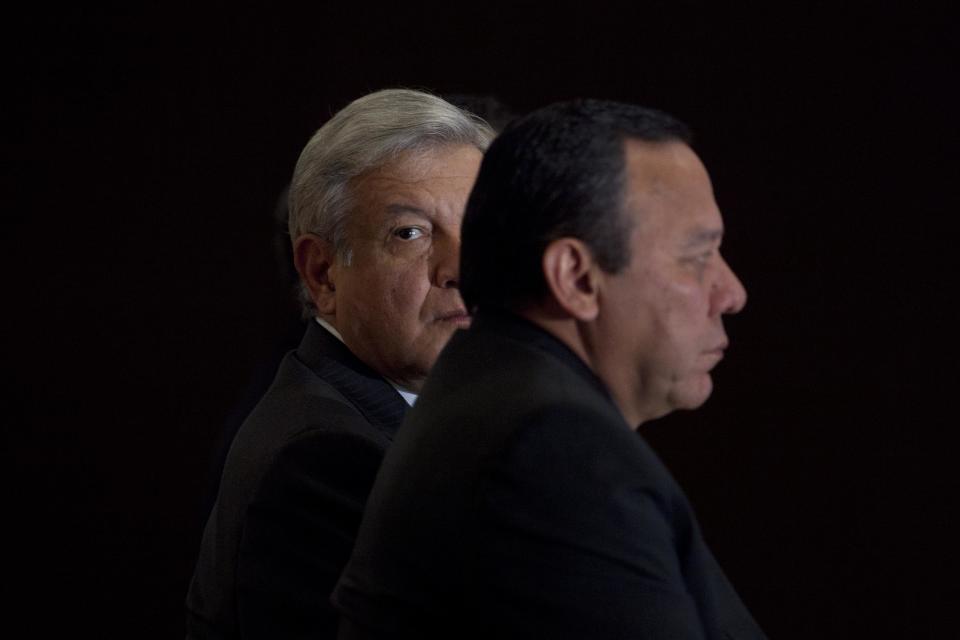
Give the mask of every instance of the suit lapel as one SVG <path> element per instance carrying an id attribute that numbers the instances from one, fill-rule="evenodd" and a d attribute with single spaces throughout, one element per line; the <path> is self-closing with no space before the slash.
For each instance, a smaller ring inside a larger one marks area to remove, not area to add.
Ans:
<path id="1" fill-rule="evenodd" d="M 303 339 L 297 351 L 297 356 L 319 376 L 330 384 L 350 402 L 372 424 L 392 440 L 409 406 L 400 394 L 381 376 L 362 362 L 339 340 L 314 321 L 310 321 Z"/>

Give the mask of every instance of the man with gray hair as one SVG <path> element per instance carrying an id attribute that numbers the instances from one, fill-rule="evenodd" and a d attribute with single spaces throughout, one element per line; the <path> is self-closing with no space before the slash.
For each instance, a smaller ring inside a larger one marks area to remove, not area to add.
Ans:
<path id="1" fill-rule="evenodd" d="M 217 500 L 207 524 L 187 602 L 188 638 L 335 637 L 337 619 L 327 599 L 351 551 L 367 496 L 385 452 L 440 351 L 455 330 L 470 323 L 458 291 L 460 228 L 465 203 L 493 131 L 480 119 L 430 94 L 407 90 L 385 90 L 362 97 L 341 110 L 310 139 L 297 162 L 290 189 L 290 232 L 308 329 L 298 349 L 284 357 L 272 386 L 241 427 L 228 454 Z"/>

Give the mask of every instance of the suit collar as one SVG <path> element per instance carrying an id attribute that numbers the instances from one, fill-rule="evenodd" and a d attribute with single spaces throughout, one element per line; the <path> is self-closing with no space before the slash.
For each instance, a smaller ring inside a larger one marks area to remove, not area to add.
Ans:
<path id="1" fill-rule="evenodd" d="M 357 358 L 341 341 L 315 322 L 310 321 L 296 354 L 299 359 L 346 398 L 370 423 L 382 431 L 392 440 L 408 408 L 407 403 L 394 388 L 380 375 Z"/>

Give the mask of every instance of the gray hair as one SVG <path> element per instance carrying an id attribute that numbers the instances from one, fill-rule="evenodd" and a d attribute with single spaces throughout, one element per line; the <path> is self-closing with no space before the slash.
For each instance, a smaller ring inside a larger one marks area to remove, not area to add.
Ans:
<path id="1" fill-rule="evenodd" d="M 355 100 L 338 112 L 312 136 L 297 161 L 289 191 L 289 231 L 292 241 L 309 232 L 329 241 L 348 265 L 351 257 L 345 231 L 345 220 L 351 208 L 349 184 L 354 178 L 390 162 L 404 153 L 448 145 L 466 144 L 485 152 L 495 133 L 484 120 L 431 94 L 407 89 L 389 89 L 372 93 Z M 317 313 L 306 287 L 301 281 L 300 294 L 304 318 L 312 318 Z"/>

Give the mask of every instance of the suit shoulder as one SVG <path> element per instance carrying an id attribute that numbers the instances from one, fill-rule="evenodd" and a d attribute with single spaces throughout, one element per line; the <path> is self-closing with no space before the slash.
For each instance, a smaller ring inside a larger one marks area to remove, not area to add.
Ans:
<path id="1" fill-rule="evenodd" d="M 382 439 L 382 435 L 370 423 L 359 407 L 349 400 L 328 381 L 309 370 L 306 366 L 294 359 L 290 359 L 284 362 L 276 380 L 248 417 L 240 431 L 244 436 L 257 440 L 267 439 L 275 445 L 294 439 L 303 437 L 306 432 L 333 433 L 348 433 L 377 440 Z"/>
<path id="2" fill-rule="evenodd" d="M 281 465 L 306 473 L 310 467 L 310 460 L 324 460 L 335 467 L 339 460 L 360 459 L 380 460 L 390 443 L 388 435 L 374 425 L 330 384 L 295 362 L 284 362 L 298 378 L 292 381 L 291 371 L 279 371 L 275 382 L 244 422 L 235 437 L 227 456 L 222 487 L 238 487 L 249 495 L 261 482 L 265 474 Z"/>
<path id="3" fill-rule="evenodd" d="M 569 398 L 553 399 L 531 404 L 525 412 L 517 417 L 517 424 L 503 444 L 504 452 L 508 454 L 533 457 L 559 465 L 563 469 L 586 464 L 603 471 L 604 477 L 612 477 L 617 470 L 623 470 L 633 474 L 655 462 L 653 453 L 639 435 L 633 431 L 613 408 L 601 402 L 584 402 Z"/>

